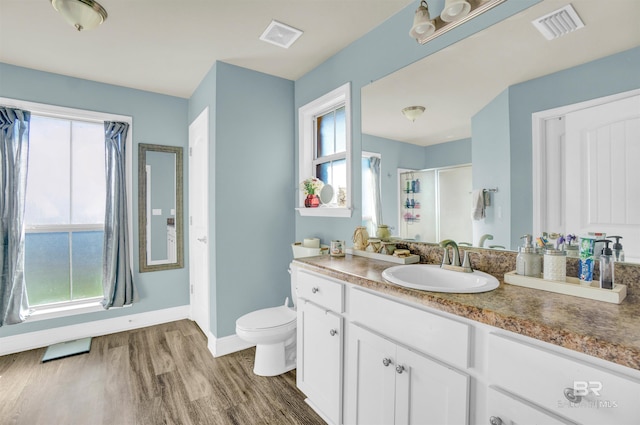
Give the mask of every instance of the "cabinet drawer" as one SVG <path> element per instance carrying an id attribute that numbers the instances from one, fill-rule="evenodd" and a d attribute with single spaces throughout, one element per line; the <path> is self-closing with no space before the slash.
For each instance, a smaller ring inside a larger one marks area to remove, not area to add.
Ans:
<path id="1" fill-rule="evenodd" d="M 312 301 L 316 304 L 338 313 L 344 313 L 344 304 L 343 289 L 344 285 L 340 282 L 308 272 L 304 270 L 299 270 L 297 274 L 297 287 L 298 297 Z"/>
<path id="2" fill-rule="evenodd" d="M 542 347 L 513 339 L 507 336 L 491 334 L 489 338 L 489 381 L 545 409 L 576 422 L 587 425 L 614 424 L 637 424 L 640 417 L 640 381 L 569 356 L 570 355 L 553 352 Z"/>
<path id="3" fill-rule="evenodd" d="M 545 411 L 494 386 L 489 386 L 488 393 L 488 419 L 486 423 L 491 424 L 504 424 L 502 425 L 513 424 L 546 425 L 575 425 L 575 422 L 568 421 L 553 414 Z"/>
<path id="4" fill-rule="evenodd" d="M 361 324 L 409 347 L 415 348 L 421 352 L 435 357 L 460 368 L 469 368 L 469 349 L 470 327 L 465 324 L 430 313 L 426 311 L 368 293 L 354 287 L 350 293 L 349 310 L 351 320 Z"/>

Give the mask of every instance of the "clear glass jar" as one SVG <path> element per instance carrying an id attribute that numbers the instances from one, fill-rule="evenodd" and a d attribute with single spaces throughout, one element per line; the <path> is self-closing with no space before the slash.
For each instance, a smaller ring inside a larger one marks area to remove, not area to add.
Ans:
<path id="1" fill-rule="evenodd" d="M 566 281 L 566 256 L 564 251 L 553 249 L 546 249 L 545 251 L 543 265 L 543 277 L 545 280 L 562 281 L 562 282 Z"/>

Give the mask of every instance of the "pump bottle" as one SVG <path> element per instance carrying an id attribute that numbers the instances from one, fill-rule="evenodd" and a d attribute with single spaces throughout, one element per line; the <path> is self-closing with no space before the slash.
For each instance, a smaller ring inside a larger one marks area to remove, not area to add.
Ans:
<path id="1" fill-rule="evenodd" d="M 519 252 L 516 258 L 516 274 L 526 276 L 539 278 L 542 271 L 542 258 L 536 251 L 532 243 L 532 236 L 528 234 L 521 237 L 525 241 L 523 246 L 519 248 Z"/>
<path id="2" fill-rule="evenodd" d="M 620 239 L 623 237 L 619 236 L 610 236 L 607 238 L 616 239 L 616 241 L 613 245 L 613 261 L 616 262 L 624 262 L 625 258 L 623 249 L 622 244 L 619 243 Z"/>
<path id="3" fill-rule="evenodd" d="M 613 266 L 613 262 L 612 251 L 609 247 L 610 240 L 606 239 L 602 239 L 595 242 L 603 242 L 605 245 L 601 252 L 600 259 L 599 258 L 600 264 L 600 288 L 605 289 L 613 289 L 614 273 Z"/>

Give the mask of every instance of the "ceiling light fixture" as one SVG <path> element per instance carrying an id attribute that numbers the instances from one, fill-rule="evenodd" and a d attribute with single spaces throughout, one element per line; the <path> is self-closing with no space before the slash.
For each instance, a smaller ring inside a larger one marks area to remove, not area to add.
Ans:
<path id="1" fill-rule="evenodd" d="M 428 9 L 428 5 L 425 0 L 422 0 L 418 8 L 415 13 L 412 27 L 409 33 L 411 37 L 416 39 L 416 41 L 420 42 L 434 33 L 436 29 L 434 22 L 430 17 Z"/>
<path id="2" fill-rule="evenodd" d="M 402 112 L 406 118 L 413 122 L 421 115 L 425 112 L 425 107 L 421 106 L 410 106 L 402 109 Z"/>
<path id="3" fill-rule="evenodd" d="M 98 3 L 93 0 L 50 0 L 54 9 L 60 13 L 68 23 L 75 27 L 78 31 L 94 29 L 107 19 L 108 14 L 104 8 Z"/>
<path id="4" fill-rule="evenodd" d="M 471 7 L 470 3 L 465 0 L 446 0 L 444 8 L 440 16 L 443 22 L 453 22 L 462 18 L 469 14 Z"/>

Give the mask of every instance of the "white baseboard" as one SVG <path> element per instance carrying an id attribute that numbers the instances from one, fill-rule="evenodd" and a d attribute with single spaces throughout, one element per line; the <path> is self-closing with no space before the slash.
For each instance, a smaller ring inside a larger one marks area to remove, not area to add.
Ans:
<path id="1" fill-rule="evenodd" d="M 190 318 L 190 305 L 182 306 L 101 320 L 93 321 L 72 325 L 4 337 L 0 339 L 0 356 L 47 346 L 58 343 L 82 338 L 98 336 L 120 332 Z"/>
<path id="2" fill-rule="evenodd" d="M 207 336 L 208 338 L 208 348 L 214 357 L 218 357 L 252 347 L 255 345 L 241 339 L 235 334 L 226 337 L 216 338 L 210 331 Z"/>

